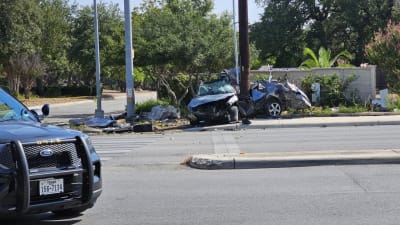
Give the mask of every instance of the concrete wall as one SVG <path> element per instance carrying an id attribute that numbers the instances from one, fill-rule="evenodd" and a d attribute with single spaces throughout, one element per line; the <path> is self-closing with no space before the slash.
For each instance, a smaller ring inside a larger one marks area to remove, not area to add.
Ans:
<path id="1" fill-rule="evenodd" d="M 367 101 L 371 99 L 375 98 L 376 92 L 376 66 L 368 66 L 364 67 L 342 68 L 318 68 L 307 70 L 302 70 L 294 68 L 282 69 L 278 68 L 274 68 L 270 70 L 266 67 L 261 67 L 260 70 L 254 70 L 250 71 L 250 81 L 254 81 L 257 77 L 257 75 L 269 75 L 271 72 L 273 79 L 284 78 L 286 73 L 289 81 L 293 82 L 300 87 L 301 81 L 303 77 L 310 74 L 323 75 L 329 75 L 336 74 L 342 78 L 354 74 L 358 75 L 358 79 L 352 82 L 347 90 L 347 95 L 351 92 L 357 91 L 363 102 Z"/>

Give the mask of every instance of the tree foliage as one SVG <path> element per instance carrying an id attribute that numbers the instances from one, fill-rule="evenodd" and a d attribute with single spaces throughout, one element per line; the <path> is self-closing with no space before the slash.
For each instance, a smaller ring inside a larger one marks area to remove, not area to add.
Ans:
<path id="1" fill-rule="evenodd" d="M 3 66 L 9 83 L 9 90 L 17 94 L 22 79 L 29 75 L 29 73 L 20 73 L 21 68 L 26 68 L 26 65 L 23 65 L 24 61 L 19 59 L 26 57 L 30 58 L 31 57 L 36 59 L 37 56 L 41 54 L 41 41 L 42 33 L 41 26 L 43 22 L 43 18 L 41 15 L 41 10 L 39 7 L 39 0 L 7 0 L 0 2 L 0 26 L 0 62 Z M 26 89 L 29 86 L 23 85 Z"/>
<path id="2" fill-rule="evenodd" d="M 358 1 L 338 0 L 306 0 L 302 1 L 298 0 L 257 0 L 260 5 L 265 6 L 265 10 L 260 22 L 255 23 L 250 29 L 252 40 L 261 51 L 261 56 L 264 61 L 272 58 L 277 60 L 275 66 L 282 67 L 297 66 L 302 60 L 301 53 L 306 45 L 312 49 L 318 49 L 321 45 L 329 49 L 335 54 L 339 53 L 344 49 L 355 54 L 352 64 L 357 65 L 365 61 L 364 50 L 365 46 L 373 36 L 375 32 L 384 27 L 388 20 L 391 18 L 398 20 L 399 5 L 398 1 L 388 0 L 362 0 Z"/>
<path id="3" fill-rule="evenodd" d="M 42 17 L 44 17 L 43 24 L 41 28 L 42 32 L 41 47 L 42 45 L 42 60 L 47 66 L 46 72 L 47 76 L 39 80 L 37 91 L 42 94 L 44 90 L 43 89 L 45 85 L 57 86 L 58 81 L 69 78 L 70 74 L 72 74 L 74 70 L 73 64 L 69 54 L 73 39 L 72 31 L 74 20 L 73 16 L 76 11 L 76 6 L 74 5 L 70 6 L 67 0 L 48 0 L 41 2 Z"/>
<path id="4" fill-rule="evenodd" d="M 313 50 L 309 48 L 305 48 L 304 51 L 304 55 L 309 57 L 309 58 L 302 62 L 300 66 L 300 68 L 310 69 L 311 68 L 329 68 L 334 66 L 337 62 L 340 57 L 344 61 L 350 60 L 354 57 L 349 52 L 345 50 L 332 57 L 331 50 L 328 49 L 328 50 L 323 47 L 320 47 L 318 53 L 318 57 Z M 342 63 L 337 66 L 345 67 L 350 65 L 346 63 Z"/>
<path id="5" fill-rule="evenodd" d="M 369 61 L 379 66 L 386 72 L 389 85 L 389 88 L 396 93 L 400 93 L 400 24 L 394 24 L 390 20 L 385 29 L 379 32 L 376 32 L 374 39 L 366 46 L 366 56 Z"/>
<path id="6" fill-rule="evenodd" d="M 250 26 L 250 39 L 260 51 L 260 56 L 262 60 L 269 63 L 273 63 L 275 67 L 295 66 L 299 65 L 301 58 L 301 52 L 305 45 L 305 36 L 303 30 L 303 26 L 306 21 L 306 15 L 298 9 L 305 9 L 304 2 L 302 1 L 280 0 L 270 0 L 260 21 Z"/>
<path id="7" fill-rule="evenodd" d="M 137 30 L 134 34 L 135 56 L 135 64 L 145 68 L 149 71 L 147 72 L 155 75 L 156 79 L 164 90 L 175 104 L 179 105 L 191 88 L 194 81 L 199 80 L 199 73 L 209 73 L 221 71 L 222 69 L 233 65 L 233 49 L 232 32 L 230 19 L 227 15 L 219 17 L 210 13 L 213 7 L 212 1 L 208 0 L 170 0 L 168 1 L 145 1 L 141 7 L 135 9 L 133 17 L 134 21 L 133 26 Z"/>

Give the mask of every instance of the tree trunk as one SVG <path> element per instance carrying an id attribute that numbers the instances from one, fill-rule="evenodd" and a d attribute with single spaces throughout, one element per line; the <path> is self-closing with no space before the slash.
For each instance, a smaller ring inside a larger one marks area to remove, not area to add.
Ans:
<path id="1" fill-rule="evenodd" d="M 178 104 L 178 100 L 176 94 L 172 89 L 168 83 L 162 75 L 160 75 L 160 79 L 159 79 L 161 83 L 166 89 L 168 93 L 172 98 L 173 99 L 173 103 L 176 105 Z"/>

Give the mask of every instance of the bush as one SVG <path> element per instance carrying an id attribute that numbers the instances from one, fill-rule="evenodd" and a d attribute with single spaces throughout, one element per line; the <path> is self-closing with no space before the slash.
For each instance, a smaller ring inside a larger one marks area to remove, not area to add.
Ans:
<path id="1" fill-rule="evenodd" d="M 399 110 L 400 110 L 400 97 L 398 96 L 390 96 L 392 97 L 388 98 L 387 102 L 387 106 L 388 110 L 392 111 Z"/>
<path id="2" fill-rule="evenodd" d="M 357 97 L 353 96 L 351 100 L 347 99 L 344 93 L 349 86 L 351 82 L 352 82 L 358 78 L 358 76 L 354 74 L 346 77 L 342 80 L 337 74 L 329 75 L 320 75 L 310 74 L 303 78 L 301 85 L 304 92 L 310 97 L 312 93 L 311 87 L 313 83 L 318 82 L 320 83 L 321 92 L 320 93 L 320 105 L 323 106 L 333 107 L 341 105 L 347 105 L 345 106 L 357 104 L 358 103 L 353 101 Z M 354 91 L 351 93 L 355 93 Z"/>
<path id="3" fill-rule="evenodd" d="M 96 96 L 96 88 L 92 86 L 67 86 L 61 88 L 61 95 L 64 96 Z"/>
<path id="4" fill-rule="evenodd" d="M 168 101 L 160 100 L 147 100 L 147 101 L 140 103 L 136 104 L 135 106 L 135 110 L 137 113 L 144 112 L 151 112 L 152 108 L 157 105 L 166 106 L 170 105 Z"/>
<path id="5" fill-rule="evenodd" d="M 48 87 L 46 88 L 45 88 L 44 92 L 44 96 L 47 97 L 57 97 L 61 96 L 61 91 L 60 87 Z"/>

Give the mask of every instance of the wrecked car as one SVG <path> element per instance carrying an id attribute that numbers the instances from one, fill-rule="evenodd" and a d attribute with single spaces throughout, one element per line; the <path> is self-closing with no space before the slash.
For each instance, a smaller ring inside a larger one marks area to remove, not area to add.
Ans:
<path id="1" fill-rule="evenodd" d="M 221 122 L 225 123 L 230 122 L 235 122 L 239 120 L 238 100 L 239 100 L 235 89 L 227 79 L 219 79 L 219 80 L 202 83 L 200 85 L 196 96 L 189 102 L 188 107 L 188 118 L 191 125 L 197 125 L 201 123 L 206 123 Z"/>
<path id="2" fill-rule="evenodd" d="M 220 123 L 236 122 L 241 118 L 253 117 L 260 114 L 264 114 L 268 117 L 276 118 L 280 116 L 282 112 L 290 108 L 298 110 L 307 109 L 311 108 L 311 102 L 305 93 L 294 84 L 289 82 L 287 79 L 282 83 L 275 80 L 267 80 L 263 79 L 252 83 L 249 92 L 250 96 L 239 99 L 238 94 L 238 86 L 234 75 L 225 69 L 220 75 L 220 80 L 213 81 L 200 84 L 197 95 L 188 103 L 188 117 L 191 125 L 197 125 L 201 123 L 219 122 Z"/>
<path id="3" fill-rule="evenodd" d="M 305 93 L 294 84 L 289 82 L 287 80 L 283 83 L 276 81 L 266 80 L 262 79 L 264 80 L 259 80 L 253 83 L 251 87 L 250 93 L 254 106 L 254 110 L 253 114 L 267 113 L 266 114 L 267 117 L 279 117 L 283 111 L 287 110 L 288 108 L 292 108 L 298 110 L 303 109 L 307 109 L 311 107 L 311 103 L 309 99 Z"/>
<path id="4" fill-rule="evenodd" d="M 92 207 L 102 191 L 101 162 L 88 136 L 79 131 L 39 123 L 48 114 L 50 109 L 48 105 L 44 105 L 41 110 L 30 110 L 15 98 L 0 88 L 0 217 L 45 212 L 51 211 L 56 214 L 76 216 L 81 212 Z"/>

